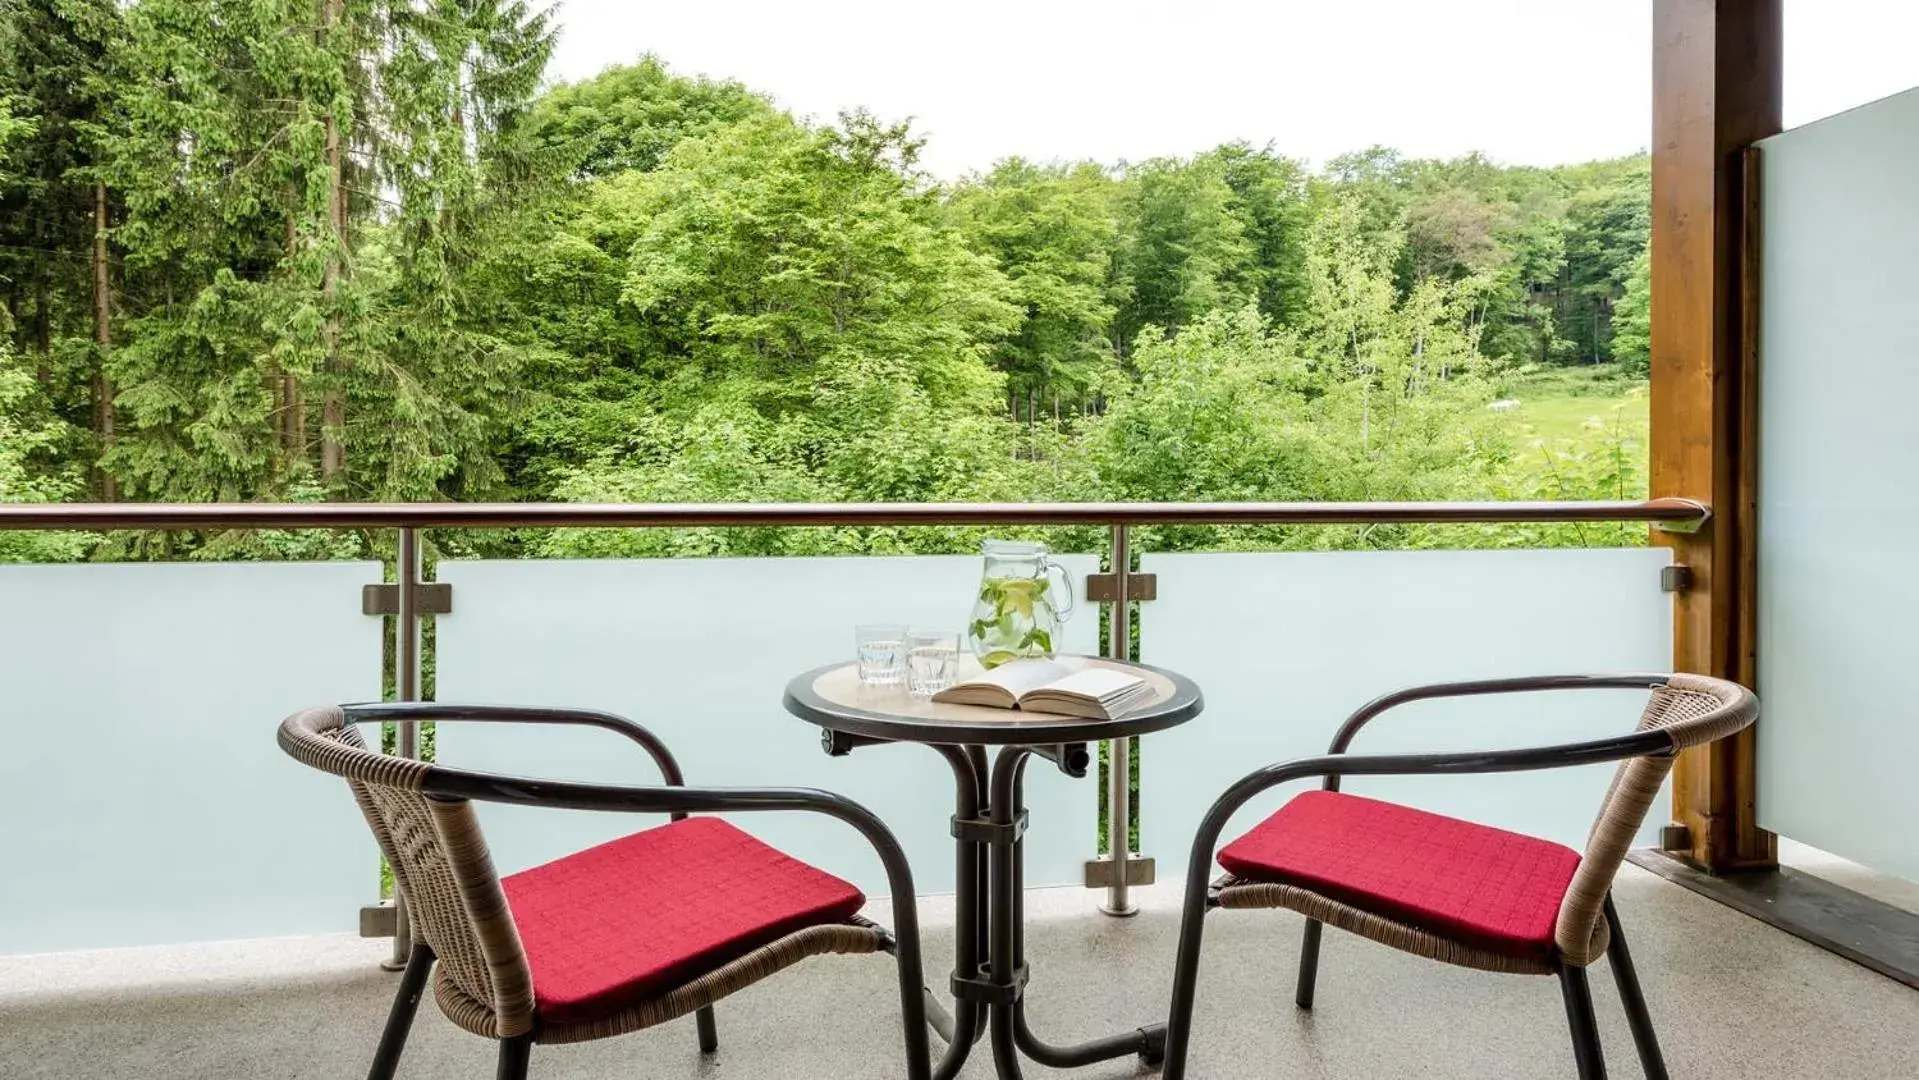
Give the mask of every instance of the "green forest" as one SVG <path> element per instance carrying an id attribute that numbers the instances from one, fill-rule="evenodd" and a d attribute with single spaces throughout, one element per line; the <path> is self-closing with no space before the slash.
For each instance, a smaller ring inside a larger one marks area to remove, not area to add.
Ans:
<path id="1" fill-rule="evenodd" d="M 913 123 L 854 110 L 830 120 L 791 116 L 758 88 L 689 76 L 648 54 L 577 84 L 551 82 L 552 15 L 518 0 L 0 0 L 0 501 L 291 501 L 351 500 L 844 501 L 1587 499 L 1643 495 L 1649 172 L 1644 154 L 1549 168 L 1505 166 L 1477 156 L 1425 161 L 1373 146 L 1311 167 L 1278 147 L 1237 143 L 1139 162 L 1009 160 L 955 180 L 927 174 Z M 955 530 L 554 531 L 470 541 L 540 555 L 950 550 L 971 539 Z M 1390 547 L 1503 543 L 1642 543 L 1640 527 L 1407 528 L 1158 530 L 1154 546 Z M 359 551 L 363 536 L 168 537 L 171 554 L 318 556 Z M 141 538 L 0 534 L 0 559 L 113 558 L 147 551 Z"/>

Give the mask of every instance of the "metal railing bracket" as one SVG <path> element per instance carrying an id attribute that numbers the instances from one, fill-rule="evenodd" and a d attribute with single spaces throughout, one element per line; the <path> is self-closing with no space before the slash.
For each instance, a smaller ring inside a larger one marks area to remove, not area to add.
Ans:
<path id="1" fill-rule="evenodd" d="M 396 935 L 397 913 L 395 907 L 389 902 L 362 906 L 359 910 L 359 920 L 358 933 L 361 938 L 392 938 Z"/>
<path id="2" fill-rule="evenodd" d="M 414 585 L 415 612 L 419 615 L 446 615 L 452 612 L 453 596 L 451 582 L 421 582 Z M 362 613 L 371 616 L 399 615 L 400 585 L 392 583 L 364 585 L 362 593 Z"/>
<path id="3" fill-rule="evenodd" d="M 1113 603 L 1120 597 L 1119 583 L 1114 573 L 1102 572 L 1088 575 L 1085 579 L 1086 600 L 1096 603 Z M 1157 580 L 1153 573 L 1128 573 L 1124 594 L 1129 601 L 1149 601 L 1157 599 Z"/>
<path id="4" fill-rule="evenodd" d="M 1120 865 L 1109 858 L 1086 860 L 1084 867 L 1084 884 L 1088 889 L 1108 888 L 1115 884 L 1114 867 Z M 1126 886 L 1145 886 L 1154 884 L 1156 880 L 1156 866 L 1154 858 L 1135 855 L 1125 861 Z"/>
<path id="5" fill-rule="evenodd" d="M 1696 508 L 1696 516 L 1652 521 L 1653 530 L 1670 534 L 1689 535 L 1701 532 L 1711 519 L 1712 513 L 1710 506 L 1704 502 L 1688 499 L 1666 499 L 1657 501 L 1668 503 L 1679 503 Z"/>

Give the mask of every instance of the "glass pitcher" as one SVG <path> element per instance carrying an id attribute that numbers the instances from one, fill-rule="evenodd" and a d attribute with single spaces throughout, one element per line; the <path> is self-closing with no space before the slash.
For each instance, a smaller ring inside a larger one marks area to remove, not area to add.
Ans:
<path id="1" fill-rule="evenodd" d="M 984 565 L 981 583 L 968 627 L 969 643 L 984 667 L 991 668 L 1014 658 L 1052 655 L 1062 622 L 1073 612 L 1073 581 L 1065 569 L 1049 561 L 1047 546 L 1037 542 L 986 540 L 982 545 Z"/>

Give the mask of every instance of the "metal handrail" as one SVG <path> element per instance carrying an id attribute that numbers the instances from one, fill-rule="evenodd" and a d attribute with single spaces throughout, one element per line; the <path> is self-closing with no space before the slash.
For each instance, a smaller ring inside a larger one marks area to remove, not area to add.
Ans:
<path id="1" fill-rule="evenodd" d="M 279 528 L 724 527 L 728 526 L 1011 525 L 1293 524 L 1297 525 L 1652 522 L 1675 531 L 1695 531 L 1711 517 L 1707 504 L 1689 499 L 1663 498 L 1647 500 L 1540 502 L 1246 502 L 1226 503 L 1076 502 L 996 503 L 622 503 L 138 503 L 0 504 L 0 530 L 51 530 Z"/>

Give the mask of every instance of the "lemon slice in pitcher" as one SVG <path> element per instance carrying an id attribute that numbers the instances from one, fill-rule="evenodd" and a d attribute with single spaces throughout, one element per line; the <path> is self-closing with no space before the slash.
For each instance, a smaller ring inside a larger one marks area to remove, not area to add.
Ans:
<path id="1" fill-rule="evenodd" d="M 1026 617 L 1032 617 L 1036 597 L 1043 589 L 1045 582 L 1031 579 L 1005 579 L 995 582 L 996 602 L 1002 612 L 1013 612 Z"/>

